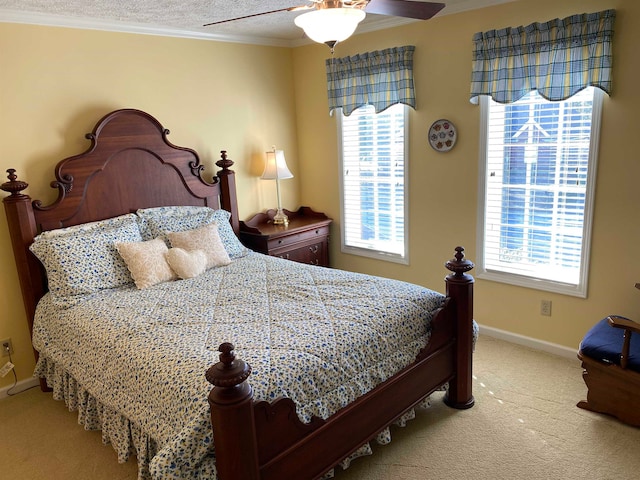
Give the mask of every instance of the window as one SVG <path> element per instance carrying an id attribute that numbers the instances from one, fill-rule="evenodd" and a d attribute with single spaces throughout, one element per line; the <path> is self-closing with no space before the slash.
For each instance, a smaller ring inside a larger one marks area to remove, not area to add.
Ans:
<path id="1" fill-rule="evenodd" d="M 350 116 L 338 115 L 338 123 L 340 143 L 341 177 L 342 251 L 407 264 L 407 233 L 406 170 L 407 106 L 396 104 L 379 113 L 375 113 L 373 106 L 369 105 L 356 109 Z"/>
<path id="2" fill-rule="evenodd" d="M 483 127 L 481 151 L 479 200 L 478 277 L 577 296 L 586 297 L 591 224 L 596 166 L 597 145 L 602 94 L 601 90 L 589 87 L 566 100 L 549 102 L 533 90 L 515 103 L 503 104 L 497 103 L 487 96 L 480 97 Z"/>

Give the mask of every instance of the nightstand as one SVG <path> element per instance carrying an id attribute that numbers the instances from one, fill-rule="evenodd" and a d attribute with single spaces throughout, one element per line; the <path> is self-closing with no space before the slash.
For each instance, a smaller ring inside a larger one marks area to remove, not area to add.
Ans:
<path id="1" fill-rule="evenodd" d="M 315 212 L 310 207 L 300 207 L 297 211 L 293 212 L 287 210 L 283 211 L 289 218 L 288 226 L 272 224 L 276 210 L 269 210 L 264 213 L 259 213 L 247 221 L 240 221 L 240 239 L 243 244 L 254 251 L 302 263 L 329 267 L 329 253 L 328 249 L 329 229 L 332 220 L 322 213 Z"/>

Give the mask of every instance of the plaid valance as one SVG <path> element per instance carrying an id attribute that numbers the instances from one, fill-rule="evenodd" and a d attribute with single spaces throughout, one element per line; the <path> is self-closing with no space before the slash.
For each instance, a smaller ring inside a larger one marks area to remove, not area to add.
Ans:
<path id="1" fill-rule="evenodd" d="M 349 57 L 327 59 L 326 66 L 328 89 L 329 111 L 342 107 L 344 115 L 349 115 L 358 107 L 369 104 L 374 106 L 376 114 L 397 103 L 403 103 L 415 108 L 415 97 L 413 77 L 413 54 L 416 46 L 404 46 L 364 53 Z"/>
<path id="2" fill-rule="evenodd" d="M 611 94 L 612 43 L 615 9 L 595 13 L 574 15 L 563 19 L 556 19 L 543 23 L 535 23 L 530 25 L 476 33 L 473 38 L 474 45 L 471 88 L 471 102 L 477 103 L 479 95 L 489 95 L 496 101 L 502 103 L 514 102 L 532 90 L 537 90 L 544 97 L 550 100 L 565 100 L 588 86 L 598 87 Z"/>

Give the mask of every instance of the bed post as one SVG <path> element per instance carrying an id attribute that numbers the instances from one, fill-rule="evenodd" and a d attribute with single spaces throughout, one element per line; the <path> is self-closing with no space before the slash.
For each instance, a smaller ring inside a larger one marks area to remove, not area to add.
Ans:
<path id="1" fill-rule="evenodd" d="M 216 468 L 219 480 L 259 480 L 260 476 L 258 459 L 257 434 L 255 428 L 252 388 L 246 381 L 251 372 L 251 367 L 243 361 L 235 358 L 234 347 L 231 343 L 224 343 L 219 346 L 220 361 L 208 369 L 205 376 L 213 386 L 208 398 L 211 410 L 211 418 L 216 454 Z"/>
<path id="2" fill-rule="evenodd" d="M 221 183 L 221 198 L 222 208 L 230 212 L 231 216 L 230 222 L 235 233 L 238 235 L 239 231 L 239 218 L 235 178 L 235 172 L 229 168 L 235 163 L 233 161 L 227 158 L 227 153 L 224 149 L 221 153 L 221 160 L 217 161 L 216 165 L 221 168 L 216 174 Z"/>
<path id="3" fill-rule="evenodd" d="M 34 256 L 29 254 L 29 247 L 37 233 L 37 229 L 30 196 L 22 193 L 29 185 L 25 182 L 17 180 L 15 169 L 7 169 L 9 181 L 2 184 L 0 189 L 11 194 L 3 199 L 18 275 L 30 332 L 32 334 L 36 304 L 44 293 L 44 285 L 40 282 L 33 279 L 42 279 L 40 264 Z M 48 390 L 45 379 L 39 379 L 42 391 Z M 34 349 L 36 360 L 39 354 Z"/>
<path id="4" fill-rule="evenodd" d="M 30 331 L 32 327 L 36 304 L 43 291 L 42 285 L 33 285 L 34 276 L 30 275 L 30 268 L 39 268 L 34 257 L 30 257 L 28 249 L 37 233 L 35 220 L 31 203 L 31 198 L 21 192 L 28 187 L 28 183 L 17 180 L 14 169 L 7 169 L 9 182 L 5 182 L 0 187 L 4 192 L 10 192 L 10 195 L 3 198 L 4 205 L 14 254 L 25 308 L 29 323 Z"/>
<path id="5" fill-rule="evenodd" d="M 449 388 L 444 400 L 448 406 L 459 409 L 471 408 L 474 404 L 474 398 L 472 394 L 472 361 L 473 339 L 473 291 L 474 277 L 465 273 L 475 267 L 472 262 L 464 258 L 464 248 L 459 246 L 456 250 L 455 258 L 445 263 L 447 269 L 453 272 L 446 277 L 446 295 L 454 301 L 456 330 L 455 359 L 456 376 L 449 383 Z"/>

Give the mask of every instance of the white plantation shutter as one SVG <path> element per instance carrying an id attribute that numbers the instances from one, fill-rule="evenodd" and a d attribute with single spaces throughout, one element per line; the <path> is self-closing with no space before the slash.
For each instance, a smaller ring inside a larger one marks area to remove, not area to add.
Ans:
<path id="1" fill-rule="evenodd" d="M 340 146 L 341 150 L 342 249 L 346 252 L 406 263 L 407 259 L 406 188 L 405 184 L 406 170 L 406 153 L 405 148 L 407 109 L 404 105 L 396 104 L 376 114 L 372 105 L 358 108 L 349 116 L 339 115 Z"/>
<path id="2" fill-rule="evenodd" d="M 485 145 L 482 149 L 480 199 L 482 220 L 479 250 L 481 257 L 479 277 L 580 296 L 586 296 L 590 236 L 596 165 L 597 142 L 602 92 L 590 87 L 563 101 L 549 102 L 533 90 L 515 103 L 500 104 L 486 97 L 482 97 L 483 119 L 486 123 Z"/>

